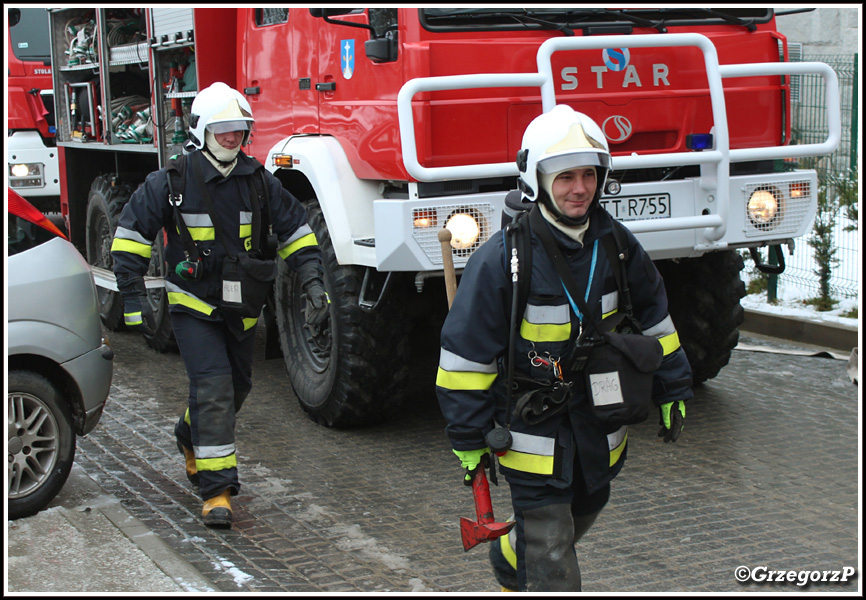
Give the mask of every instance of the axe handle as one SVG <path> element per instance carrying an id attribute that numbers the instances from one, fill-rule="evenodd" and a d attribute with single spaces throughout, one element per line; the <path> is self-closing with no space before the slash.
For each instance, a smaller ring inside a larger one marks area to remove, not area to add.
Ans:
<path id="1" fill-rule="evenodd" d="M 484 472 L 484 467 L 481 463 L 476 471 L 472 484 L 472 488 L 476 510 L 476 514 L 479 524 L 486 524 L 494 522 L 493 510 L 488 481 Z"/>
<path id="2" fill-rule="evenodd" d="M 442 228 L 438 234 L 438 239 L 440 243 L 442 256 L 448 306 L 450 311 L 457 288 L 456 277 L 456 273 L 454 268 L 451 244 L 452 234 L 447 228 Z"/>

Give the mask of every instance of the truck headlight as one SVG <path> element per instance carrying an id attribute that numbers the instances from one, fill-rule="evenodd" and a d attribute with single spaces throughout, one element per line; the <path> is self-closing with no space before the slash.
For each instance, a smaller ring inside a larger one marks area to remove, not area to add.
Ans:
<path id="1" fill-rule="evenodd" d="M 481 231 L 481 227 L 476 216 L 470 213 L 455 213 L 447 219 L 446 228 L 450 230 L 452 234 L 452 239 L 451 244 L 453 248 L 460 250 L 471 249 L 478 241 Z"/>
<path id="2" fill-rule="evenodd" d="M 43 187 L 43 165 L 40 163 L 9 163 L 10 187 L 14 188 L 29 187 Z"/>
<path id="3" fill-rule="evenodd" d="M 774 188 L 762 188 L 754 191 L 750 196 L 747 203 L 747 214 L 753 226 L 759 229 L 767 229 L 773 226 L 780 218 L 782 206 L 781 194 Z"/>

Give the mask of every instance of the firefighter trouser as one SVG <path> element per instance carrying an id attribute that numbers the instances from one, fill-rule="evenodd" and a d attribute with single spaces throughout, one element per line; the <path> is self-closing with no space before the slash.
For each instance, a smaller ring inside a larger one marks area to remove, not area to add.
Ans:
<path id="1" fill-rule="evenodd" d="M 541 485 L 525 485 L 509 480 L 516 525 L 509 534 L 491 542 L 490 559 L 497 579 L 503 587 L 516 591 L 541 592 L 576 592 L 581 590 L 581 577 L 574 545 L 589 529 L 609 498 L 610 484 L 591 494 L 586 493 L 583 476 L 576 465 L 572 487 L 564 489 Z"/>
<path id="2" fill-rule="evenodd" d="M 255 341 L 254 330 L 242 340 L 237 339 L 223 322 L 207 321 L 185 313 L 173 312 L 171 316 L 175 337 L 189 377 L 189 392 L 188 407 L 175 426 L 175 433 L 179 443 L 194 451 L 200 483 L 200 492 L 203 500 L 207 500 L 230 488 L 233 496 L 237 494 L 240 488 L 235 447 L 235 416 L 251 389 L 252 360 Z"/>

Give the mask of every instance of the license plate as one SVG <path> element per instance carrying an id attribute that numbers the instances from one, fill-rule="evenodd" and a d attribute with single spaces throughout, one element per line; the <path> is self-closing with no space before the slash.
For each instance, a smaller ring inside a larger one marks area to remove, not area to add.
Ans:
<path id="1" fill-rule="evenodd" d="M 602 206 L 613 216 L 622 221 L 648 219 L 671 218 L 670 194 L 664 193 L 654 195 L 627 197 L 604 197 L 600 199 Z"/>

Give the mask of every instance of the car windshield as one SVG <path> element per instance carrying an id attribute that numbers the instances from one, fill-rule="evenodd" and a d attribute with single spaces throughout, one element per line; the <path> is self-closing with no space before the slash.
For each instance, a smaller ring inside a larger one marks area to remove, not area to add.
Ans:
<path id="1" fill-rule="evenodd" d="M 753 29 L 755 24 L 769 21 L 773 14 L 772 9 L 764 8 L 646 8 L 622 9 L 596 8 L 505 8 L 486 7 L 482 8 L 430 8 L 420 9 L 422 22 L 427 29 L 440 31 L 451 30 L 551 29 L 561 30 L 568 36 L 572 30 L 602 25 L 628 25 L 640 27 L 651 27 L 663 32 L 670 26 L 734 24 Z"/>
<path id="2" fill-rule="evenodd" d="M 50 57 L 50 39 L 46 34 L 49 26 L 47 8 L 21 8 L 19 9 L 7 9 L 20 11 L 20 19 L 17 24 L 9 28 L 10 44 L 15 55 L 20 61 L 47 61 Z"/>

